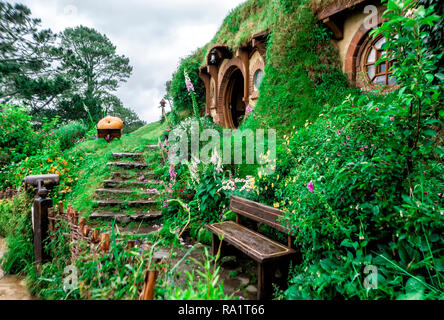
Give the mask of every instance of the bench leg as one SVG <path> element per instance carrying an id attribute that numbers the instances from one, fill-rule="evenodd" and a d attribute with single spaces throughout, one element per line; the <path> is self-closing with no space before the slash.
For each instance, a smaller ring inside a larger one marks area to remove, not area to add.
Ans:
<path id="1" fill-rule="evenodd" d="M 258 279 L 257 296 L 257 300 L 263 300 L 265 296 L 265 275 L 264 268 L 263 264 L 258 262 L 257 273 Z"/>
<path id="2" fill-rule="evenodd" d="M 258 286 L 257 299 L 259 300 L 263 300 L 267 299 L 272 296 L 272 289 L 273 291 L 272 282 L 272 277 L 271 272 L 273 269 L 271 264 L 263 263 L 259 263 L 258 261 Z"/>

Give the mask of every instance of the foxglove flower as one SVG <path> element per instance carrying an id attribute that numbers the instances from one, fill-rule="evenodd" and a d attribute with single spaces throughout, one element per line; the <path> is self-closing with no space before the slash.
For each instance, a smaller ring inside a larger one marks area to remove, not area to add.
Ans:
<path id="1" fill-rule="evenodd" d="M 313 185 L 312 181 L 310 181 L 307 186 L 308 190 L 311 192 L 313 192 Z"/>
<path id="2" fill-rule="evenodd" d="M 188 73 L 185 71 L 184 70 L 185 82 L 188 92 L 195 92 L 195 90 L 190 78 L 189 77 Z"/>

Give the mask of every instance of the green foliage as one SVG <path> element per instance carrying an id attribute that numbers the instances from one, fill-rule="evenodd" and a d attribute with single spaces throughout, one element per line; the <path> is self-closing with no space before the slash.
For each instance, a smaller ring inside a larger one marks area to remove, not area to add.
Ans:
<path id="1" fill-rule="evenodd" d="M 77 141 L 78 141 L 84 137 L 86 133 L 88 128 L 80 121 L 74 121 L 60 127 L 55 131 L 55 135 L 60 143 L 60 147 L 62 151 L 68 149 L 69 149 L 75 145 Z"/>
<path id="2" fill-rule="evenodd" d="M 62 62 L 61 69 L 64 73 L 68 75 L 72 82 L 72 89 L 64 94 L 61 98 L 58 104 L 58 113 L 62 115 L 63 119 L 79 119 L 79 115 L 87 116 L 84 109 L 83 104 L 87 105 L 95 123 L 103 117 L 102 105 L 106 106 L 107 110 L 112 110 L 116 107 L 122 108 L 120 100 L 112 94 L 118 89 L 119 83 L 125 82 L 132 72 L 132 68 L 129 64 L 129 59 L 116 53 L 116 48 L 106 36 L 93 29 L 81 26 L 74 28 L 67 28 L 61 36 L 60 57 Z"/>
<path id="3" fill-rule="evenodd" d="M 3 132 L 0 136 L 0 169 L 4 166 L 11 163 L 17 162 L 36 152 L 41 145 L 41 142 L 37 134 L 33 129 L 31 122 L 31 117 L 29 113 L 29 108 L 21 106 L 8 104 L 1 107 L 0 112 L 0 130 Z"/>
<path id="4" fill-rule="evenodd" d="M 187 279 L 185 288 L 173 285 L 175 273 L 168 273 L 161 287 L 156 288 L 156 294 L 166 300 L 229 300 L 234 298 L 231 296 L 224 294 L 223 285 L 219 280 L 220 274 L 220 266 L 216 266 L 217 257 L 212 257 L 208 252 L 207 248 L 205 248 L 205 259 L 203 263 L 192 258 L 192 260 L 196 263 L 197 269 L 192 272 L 185 271 Z"/>
<path id="5" fill-rule="evenodd" d="M 170 94 L 174 105 L 173 109 L 177 118 L 178 113 L 185 111 L 192 113 L 193 111 L 193 104 L 192 97 L 187 89 L 186 85 L 184 72 L 186 71 L 195 89 L 196 102 L 198 110 L 201 114 L 205 107 L 205 88 L 203 83 L 199 78 L 199 74 L 200 60 L 195 56 L 199 56 L 199 52 L 182 60 L 177 71 L 173 75 L 171 85 Z M 173 121 L 176 119 L 171 119 L 174 125 L 178 123 Z"/>
<path id="6" fill-rule="evenodd" d="M 70 88 L 70 82 L 64 75 L 54 72 L 53 63 L 57 61 L 57 56 L 53 47 L 56 37 L 50 30 L 41 30 L 39 19 L 32 18 L 30 9 L 21 4 L 11 4 L 0 1 L 0 37 L 2 41 L 0 48 L 0 103 L 20 101 L 25 104 L 34 106 L 31 111 L 35 112 L 43 108 L 61 93 Z"/>
<path id="7" fill-rule="evenodd" d="M 436 72 L 438 62 L 442 54 L 425 47 L 427 32 L 420 31 L 425 24 L 432 25 L 436 18 L 432 10 L 420 7 L 411 11 L 412 15 L 403 16 L 413 3 L 389 2 L 385 17 L 390 18 L 374 33 L 382 33 L 388 38 L 386 47 L 392 54 L 388 58 L 395 59 L 393 70 L 400 90 L 384 96 L 366 95 L 348 97 L 340 106 L 328 108 L 313 124 L 307 120 L 304 128 L 287 136 L 278 150 L 276 173 L 260 179 L 260 201 L 271 203 L 285 211 L 282 223 L 295 233 L 295 241 L 302 254 L 302 264 L 295 267 L 286 296 L 292 299 L 429 299 L 442 298 L 444 290 L 442 268 L 444 218 L 441 198 L 444 185 L 442 178 L 442 148 L 437 132 L 441 131 L 442 119 L 438 112 L 442 99 L 441 80 Z M 378 269 L 378 288 L 373 290 L 364 288 L 364 266 L 375 265 Z"/>
<path id="8" fill-rule="evenodd" d="M 211 42 L 204 47 L 204 51 L 208 51 L 212 44 L 220 43 L 224 43 L 233 51 L 249 40 L 252 35 L 270 29 L 270 20 L 279 1 L 273 0 L 250 0 L 241 4 L 230 12 L 224 20 L 221 26 Z"/>
<path id="9" fill-rule="evenodd" d="M 267 63 L 265 69 L 265 76 L 262 84 L 259 99 L 254 111 L 255 117 L 249 118 L 243 127 L 266 127 L 287 130 L 293 126 L 300 127 L 307 119 L 311 120 L 316 118 L 325 104 L 336 105 L 340 103 L 345 95 L 355 90 L 347 89 L 348 84 L 345 76 L 341 71 L 337 52 L 330 42 L 330 33 L 323 25 L 319 24 L 311 9 L 305 1 L 293 1 L 289 3 L 282 1 L 273 16 L 272 31 L 267 47 Z M 276 114 L 286 114 L 286 117 L 275 117 Z"/>
<path id="10" fill-rule="evenodd" d="M 6 237 L 7 247 L 7 251 L 0 262 L 2 269 L 7 273 L 18 273 L 22 272 L 29 267 L 33 265 L 34 254 L 33 247 L 33 235 L 30 209 L 32 201 L 30 197 L 25 193 L 21 193 L 10 200 L 0 200 L 0 235 Z"/>

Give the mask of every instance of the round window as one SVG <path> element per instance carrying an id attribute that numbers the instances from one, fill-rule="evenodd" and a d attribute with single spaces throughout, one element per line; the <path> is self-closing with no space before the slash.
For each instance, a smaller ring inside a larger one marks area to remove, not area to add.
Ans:
<path id="1" fill-rule="evenodd" d="M 384 37 L 379 37 L 369 42 L 363 51 L 363 54 L 361 58 L 362 64 L 361 70 L 363 71 L 367 79 L 371 84 L 376 85 L 392 85 L 396 84 L 396 80 L 392 73 L 390 69 L 392 66 L 392 61 L 388 61 L 386 60 L 376 66 L 376 62 L 382 57 L 382 55 L 387 51 L 382 49 L 382 45 L 387 41 Z"/>
<path id="2" fill-rule="evenodd" d="M 264 76 L 264 71 L 260 69 L 259 69 L 255 72 L 253 80 L 255 89 L 258 90 L 259 90 L 261 84 Z"/>

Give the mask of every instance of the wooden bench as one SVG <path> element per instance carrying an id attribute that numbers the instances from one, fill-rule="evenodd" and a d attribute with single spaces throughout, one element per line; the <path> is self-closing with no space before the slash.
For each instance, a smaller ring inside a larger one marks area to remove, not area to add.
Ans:
<path id="1" fill-rule="evenodd" d="M 231 196 L 230 201 L 230 210 L 236 213 L 236 222 L 228 221 L 206 225 L 206 228 L 213 233 L 212 244 L 212 252 L 215 257 L 220 247 L 221 251 L 221 255 L 229 251 L 234 247 L 244 253 L 249 257 L 257 262 L 258 266 L 258 286 L 257 299 L 260 300 L 267 298 L 272 294 L 272 287 L 273 277 L 276 271 L 280 266 L 281 278 L 282 282 L 286 282 L 288 274 L 289 262 L 295 259 L 297 252 L 292 248 L 293 242 L 293 237 L 286 231 L 277 219 L 282 216 L 283 212 L 275 208 L 236 196 Z M 270 239 L 259 233 L 240 224 L 240 215 L 257 222 L 263 223 L 275 229 L 288 235 L 288 243 L 285 245 Z M 220 243 L 220 238 L 222 238 L 222 243 Z"/>

